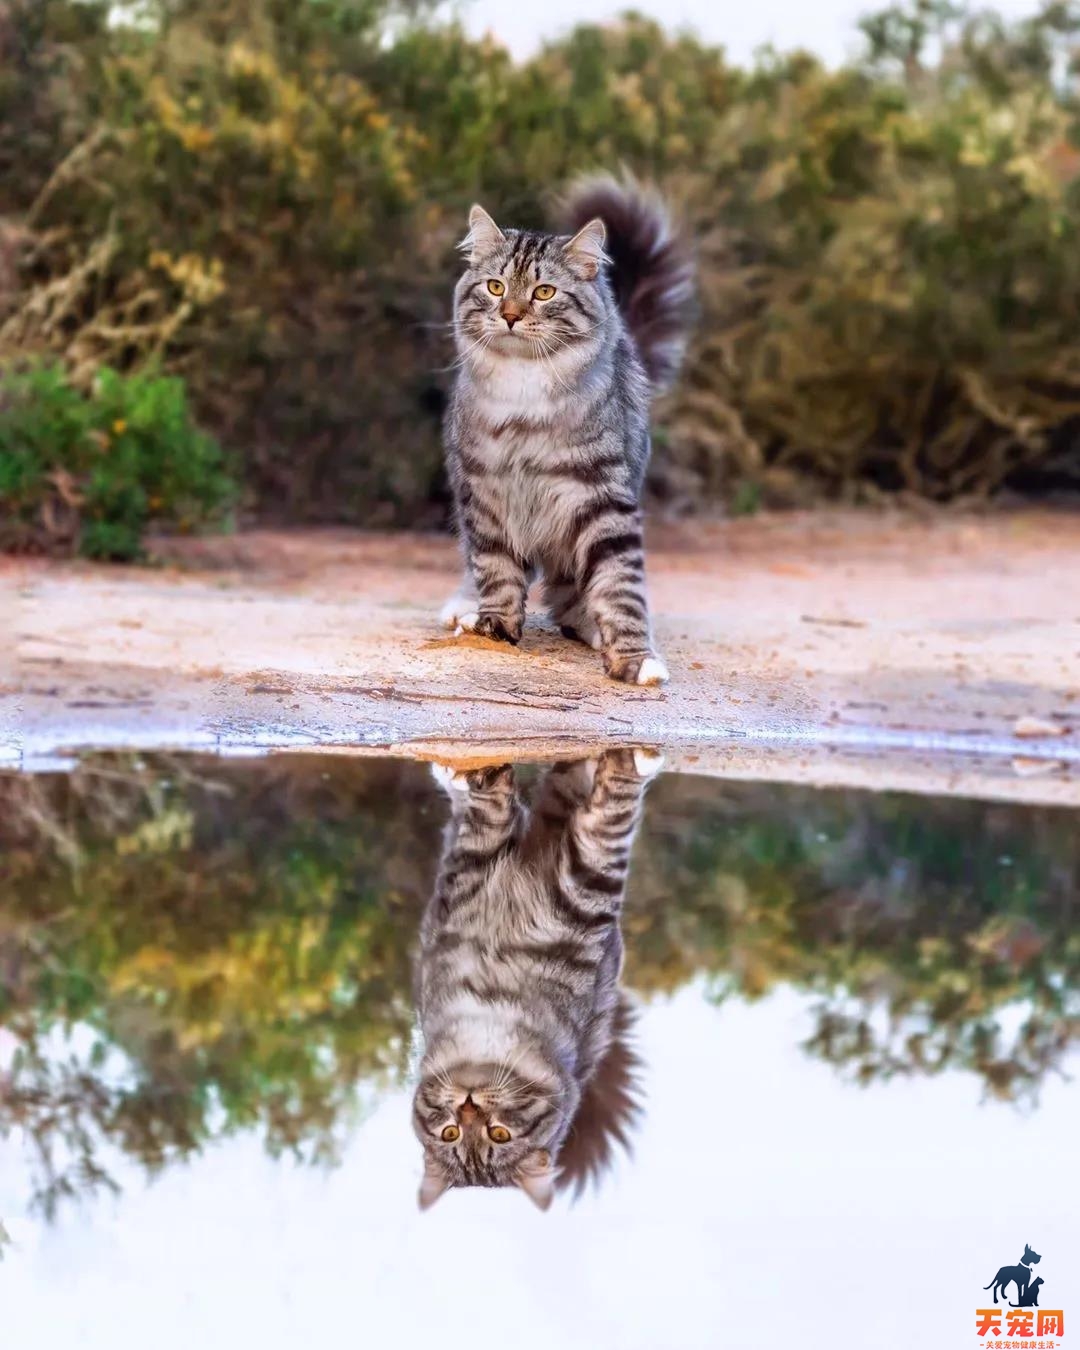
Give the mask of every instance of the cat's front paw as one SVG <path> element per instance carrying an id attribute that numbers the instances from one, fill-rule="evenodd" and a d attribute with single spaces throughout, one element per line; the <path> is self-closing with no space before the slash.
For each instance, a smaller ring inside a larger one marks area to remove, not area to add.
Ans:
<path id="1" fill-rule="evenodd" d="M 503 615 L 490 611 L 474 611 L 459 617 L 456 635 L 467 633 L 507 642 L 515 646 L 521 640 L 523 624 L 520 618 Z"/>
<path id="2" fill-rule="evenodd" d="M 433 778 L 447 793 L 459 792 L 468 790 L 468 775 L 443 764 L 432 762 L 429 767 Z"/>
<path id="3" fill-rule="evenodd" d="M 598 764 L 597 772 L 602 776 L 645 782 L 649 781 L 661 771 L 664 763 L 664 755 L 658 750 L 645 747 L 638 747 L 633 749 L 622 748 L 605 751 Z"/>
<path id="4" fill-rule="evenodd" d="M 665 760 L 664 754 L 656 749 L 644 747 L 638 747 L 633 752 L 634 766 L 638 776 L 644 780 L 648 780 L 654 777 L 662 770 Z"/>
<path id="5" fill-rule="evenodd" d="M 504 791 L 512 790 L 514 785 L 512 766 L 508 764 L 483 767 L 469 770 L 460 770 L 432 761 L 430 768 L 433 778 L 448 794 L 458 793 Z"/>
<path id="6" fill-rule="evenodd" d="M 670 677 L 664 662 L 654 654 L 648 653 L 625 654 L 624 653 L 605 653 L 604 662 L 606 671 L 610 678 L 623 682 L 645 686 L 657 686 L 667 682 Z"/>
<path id="7" fill-rule="evenodd" d="M 658 686 L 667 682 L 670 677 L 667 667 L 659 657 L 651 655 L 641 662 L 634 681 L 640 685 L 646 685 Z"/>
<path id="8" fill-rule="evenodd" d="M 512 791 L 514 786 L 513 766 L 509 764 L 484 766 L 484 767 L 468 771 L 464 776 L 467 780 L 470 790 L 478 792 L 499 792 Z"/>
<path id="9" fill-rule="evenodd" d="M 477 604 L 476 596 L 458 592 L 449 598 L 442 606 L 439 613 L 439 621 L 444 627 L 453 631 L 458 629 L 465 616 L 475 615 Z"/>

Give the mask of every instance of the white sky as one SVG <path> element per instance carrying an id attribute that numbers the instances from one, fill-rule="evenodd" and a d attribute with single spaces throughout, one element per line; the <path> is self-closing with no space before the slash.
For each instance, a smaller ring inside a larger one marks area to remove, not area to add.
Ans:
<path id="1" fill-rule="evenodd" d="M 1043 1306 L 1080 1310 L 1080 1232 L 1077 1227 L 1076 1106 L 1068 1084 L 1052 1079 L 1035 1114 L 979 1103 L 980 1085 L 963 1074 L 857 1090 L 796 1048 L 808 1029 L 805 1000 L 787 991 L 756 1005 L 711 1006 L 691 987 L 647 1009 L 640 1026 L 650 1104 L 632 1160 L 623 1163 L 600 1191 L 572 1209 L 561 1199 L 543 1216 L 516 1192 L 451 1192 L 426 1216 L 415 1211 L 420 1152 L 409 1127 L 407 1094 L 392 1093 L 357 1131 L 340 1170 L 327 1174 L 268 1160 L 254 1138 L 235 1139 L 149 1185 L 125 1175 L 126 1194 L 68 1214 L 51 1230 L 20 1215 L 26 1183 L 12 1144 L 0 1145 L 0 1209 L 19 1246 L 0 1267 L 0 1343 L 21 1350 L 182 1350 L 251 1346 L 266 1350 L 337 1344 L 419 1350 L 450 1344 L 556 1350 L 953 1350 L 977 1346 L 973 1314 L 998 1266 L 1017 1262 L 1027 1241 L 1043 1254 Z"/>
<path id="2" fill-rule="evenodd" d="M 733 61 L 747 62 L 758 47 L 770 42 L 781 48 L 806 47 L 834 64 L 857 49 L 856 22 L 861 15 L 887 6 L 884 0 L 814 0 L 754 0 L 750 3 L 727 0 L 670 0 L 670 4 L 647 0 L 615 2 L 611 0 L 545 0 L 542 4 L 496 0 L 459 0 L 457 5 L 470 31 L 479 34 L 490 30 L 519 55 L 528 55 L 543 39 L 553 37 L 578 22 L 603 21 L 631 8 L 662 20 L 670 29 L 690 28 L 711 42 L 724 46 Z M 994 8 L 1012 17 L 1033 14 L 1039 6 L 1031 0 L 994 0 Z"/>

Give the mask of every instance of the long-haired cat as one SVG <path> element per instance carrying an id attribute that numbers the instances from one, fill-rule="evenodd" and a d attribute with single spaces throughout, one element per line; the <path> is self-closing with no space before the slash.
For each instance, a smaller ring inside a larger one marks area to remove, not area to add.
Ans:
<path id="1" fill-rule="evenodd" d="M 452 813 L 436 888 L 422 924 L 416 995 L 424 1049 L 413 1107 L 413 1126 L 425 1152 L 420 1207 L 428 1208 L 451 1186 L 519 1186 L 541 1209 L 549 1206 L 557 1180 L 579 1188 L 601 1169 L 634 1113 L 633 1058 L 626 1042 L 630 1010 L 617 985 L 623 952 L 619 923 L 632 845 L 646 783 L 661 765 L 658 754 L 621 750 L 549 770 L 530 815 L 520 798 L 510 766 L 458 774 L 435 765 L 435 774 L 451 797 Z"/>
<path id="2" fill-rule="evenodd" d="M 688 251 L 672 230 L 661 202 L 636 187 L 595 179 L 572 190 L 565 211 L 565 234 L 501 228 L 478 204 L 472 208 L 464 248 L 468 262 L 454 293 L 454 328 L 459 367 L 445 426 L 447 464 L 466 565 L 463 586 L 442 611 L 447 626 L 515 643 L 522 635 L 528 585 L 538 571 L 544 575 L 546 603 L 563 632 L 599 650 L 611 678 L 638 684 L 662 683 L 669 675 L 654 647 L 645 591 L 640 497 L 650 448 L 649 399 L 673 378 L 681 359 L 693 276 Z"/>

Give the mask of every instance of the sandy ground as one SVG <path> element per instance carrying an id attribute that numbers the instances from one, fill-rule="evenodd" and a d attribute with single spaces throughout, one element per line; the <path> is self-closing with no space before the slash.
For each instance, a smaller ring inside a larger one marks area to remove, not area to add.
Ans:
<path id="1" fill-rule="evenodd" d="M 595 653 L 566 641 L 534 613 L 520 648 L 444 634 L 435 617 L 457 574 L 456 545 L 442 537 L 313 532 L 258 533 L 165 545 L 160 568 L 120 568 L 8 561 L 0 572 L 0 623 L 17 638 L 5 646 L 0 669 L 0 758 L 27 769 L 47 767 L 66 751 L 102 746 L 201 747 L 228 753 L 317 746 L 483 759 L 568 753 L 605 741 L 663 743 L 676 766 L 745 777 L 946 792 L 1080 805 L 1080 515 L 1027 513 L 919 519 L 871 514 L 791 516 L 656 528 L 650 538 L 650 581 L 658 638 L 673 678 L 663 690 L 626 688 L 606 681 Z"/>

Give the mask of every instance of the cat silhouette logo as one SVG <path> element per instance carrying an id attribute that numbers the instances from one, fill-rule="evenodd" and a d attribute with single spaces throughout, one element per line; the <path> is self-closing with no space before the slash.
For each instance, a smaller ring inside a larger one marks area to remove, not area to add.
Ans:
<path id="1" fill-rule="evenodd" d="M 1045 1282 L 1041 1276 L 1034 1275 L 1033 1269 L 1043 1258 L 1029 1244 L 1025 1244 L 1023 1254 L 1017 1264 L 1000 1265 L 990 1284 L 983 1289 L 992 1291 L 993 1308 L 976 1309 L 976 1332 L 986 1350 L 1056 1350 L 1063 1345 L 1064 1314 L 1062 1309 L 1040 1308 L 1040 1291 Z M 1011 1285 L 1015 1296 L 1015 1302 L 1007 1296 Z"/>

